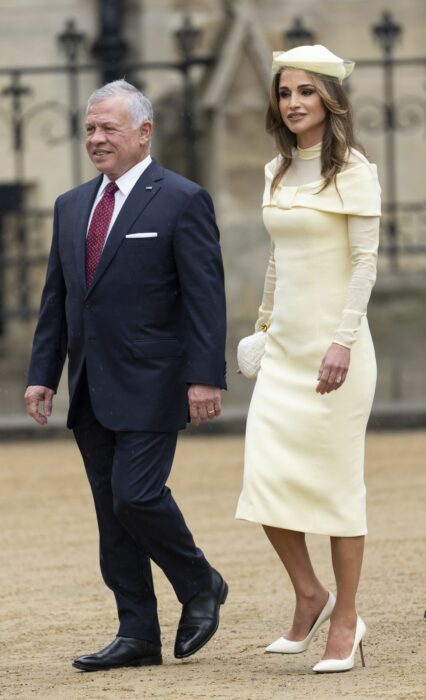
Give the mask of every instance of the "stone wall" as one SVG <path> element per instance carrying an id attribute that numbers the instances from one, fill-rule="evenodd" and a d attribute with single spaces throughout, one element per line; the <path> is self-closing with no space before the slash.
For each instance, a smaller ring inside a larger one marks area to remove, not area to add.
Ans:
<path id="1" fill-rule="evenodd" d="M 235 350 L 238 339 L 251 331 L 259 304 L 269 244 L 261 219 L 260 201 L 263 188 L 263 164 L 273 156 L 273 146 L 263 129 L 267 87 L 259 67 L 259 57 L 266 45 L 266 62 L 272 49 L 284 48 L 282 32 L 290 28 L 296 15 L 315 33 L 315 42 L 327 45 L 338 54 L 357 59 L 379 58 L 380 50 L 371 37 L 371 29 L 386 8 L 404 28 L 396 53 L 398 57 L 424 56 L 425 0 L 388 0 L 385 8 L 382 0 L 258 0 L 250 3 L 214 0 L 126 0 L 124 26 L 132 60 L 176 60 L 178 55 L 173 33 L 181 23 L 184 11 L 189 11 L 194 23 L 204 31 L 197 53 L 217 52 L 217 65 L 205 73 L 203 69 L 194 70 L 197 93 L 197 147 L 200 158 L 200 179 L 213 195 L 222 236 L 229 310 L 229 391 L 225 401 L 230 411 L 247 404 L 252 385 L 235 375 Z M 408 259 L 398 275 L 393 274 L 385 257 L 381 260 L 379 281 L 371 302 L 370 319 L 381 366 L 377 396 L 380 401 L 396 399 L 425 401 L 426 397 L 422 356 L 425 348 L 424 291 L 421 274 L 426 256 Z M 0 0 L 0 67 L 63 64 L 56 38 L 68 19 L 75 19 L 89 46 L 98 33 L 98 3 L 92 0 Z M 71 186 L 68 164 L 72 149 L 56 117 L 47 122 L 35 117 L 26 133 L 25 180 L 30 203 L 49 208 L 58 194 Z M 181 110 L 181 75 L 169 70 L 146 72 L 143 76 L 144 88 L 158 110 L 159 119 L 152 152 L 165 164 L 180 169 L 182 150 L 177 118 Z M 30 323 L 10 322 L 0 346 L 0 373 L 4 378 L 0 407 L 0 413 L 18 409 L 34 321 Z M 426 154 L 426 141 L 423 128 L 400 130 L 397 140 L 397 185 L 399 201 L 424 200 L 423 166 Z M 25 99 L 25 110 L 44 100 L 67 102 L 67 83 L 61 74 L 33 78 L 33 93 Z M 380 98 L 384 87 L 380 69 L 357 69 L 351 81 L 351 94 L 354 104 L 363 95 Z M 401 103 L 413 94 L 424 99 L 425 67 L 398 68 L 397 95 Z M 377 162 L 386 199 L 385 139 L 370 128 L 358 133 L 372 160 Z M 4 118 L 0 118 L 0 183 L 11 182 L 15 177 L 9 127 Z M 236 50 L 225 56 L 225 39 L 242 7 L 255 18 Z M 216 71 L 227 71 L 217 103 L 206 106 L 204 100 Z M 96 74 L 87 73 L 80 84 L 82 114 L 87 95 L 99 83 Z M 88 180 L 95 172 L 86 158 L 81 177 Z M 11 104 L 0 95 L 0 117 Z M 50 235 L 46 226 L 45 241 L 40 248 L 48 249 Z M 0 75 L 0 91 L 7 85 L 7 78 Z M 46 145 L 46 128 L 55 144 Z M 61 406 L 66 406 L 66 397 L 62 393 Z M 410 269 L 417 275 L 410 281 Z"/>

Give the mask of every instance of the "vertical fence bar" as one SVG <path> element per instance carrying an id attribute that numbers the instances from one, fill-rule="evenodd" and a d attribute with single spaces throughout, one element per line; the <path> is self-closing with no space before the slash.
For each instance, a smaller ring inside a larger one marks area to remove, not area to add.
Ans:
<path id="1" fill-rule="evenodd" d="M 81 145 L 80 141 L 81 137 L 81 131 L 79 117 L 79 92 L 77 68 L 75 64 L 69 64 L 68 83 L 69 113 L 70 122 L 71 156 L 72 183 L 74 187 L 80 185 L 82 180 Z"/>
<path id="2" fill-rule="evenodd" d="M 12 103 L 11 123 L 14 160 L 15 182 L 23 188 L 25 180 L 24 143 L 24 127 L 22 98 L 31 93 L 31 89 L 21 85 L 21 71 L 16 70 L 11 72 L 11 84 L 3 90 L 3 95 L 11 97 Z M 29 300 L 28 277 L 28 262 L 27 235 L 24 218 L 24 204 L 20 196 L 15 210 L 16 214 L 16 244 L 18 256 L 16 271 L 16 278 L 21 316 L 25 321 L 28 317 Z M 3 247 L 3 255 L 6 252 Z"/>
<path id="3" fill-rule="evenodd" d="M 79 95 L 78 74 L 79 70 L 77 64 L 79 51 L 85 40 L 85 34 L 78 31 L 74 20 L 68 20 L 62 33 L 57 36 L 57 40 L 67 59 L 69 125 L 71 153 L 71 174 L 73 186 L 76 186 L 81 183 L 82 176 L 81 161 L 81 150 L 80 138 L 81 132 L 79 120 Z"/>
<path id="4" fill-rule="evenodd" d="M 387 225 L 387 231 L 389 246 L 389 260 L 391 271 L 395 273 L 398 271 L 398 234 L 396 217 L 397 203 L 396 167 L 395 146 L 395 118 L 394 95 L 394 63 L 392 57 L 390 56 L 384 60 L 384 100 L 385 148 L 387 191 L 388 220 Z"/>
<path id="5" fill-rule="evenodd" d="M 398 231 L 396 214 L 397 210 L 397 194 L 395 148 L 395 134 L 396 124 L 394 86 L 394 61 L 393 54 L 396 43 L 402 31 L 401 26 L 395 23 L 390 12 L 383 12 L 381 21 L 372 27 L 372 32 L 383 50 L 383 62 L 384 80 L 383 84 L 384 96 L 385 157 L 387 182 L 387 194 L 388 216 L 387 231 L 389 246 L 389 260 L 392 273 L 398 271 Z"/>

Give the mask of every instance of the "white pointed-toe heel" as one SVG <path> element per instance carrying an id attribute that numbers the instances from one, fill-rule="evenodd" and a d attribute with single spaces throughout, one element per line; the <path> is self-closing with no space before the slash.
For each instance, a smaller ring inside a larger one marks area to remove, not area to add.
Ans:
<path id="1" fill-rule="evenodd" d="M 319 661 L 313 668 L 313 671 L 320 673 L 341 672 L 350 670 L 354 667 L 356 650 L 359 646 L 361 656 L 362 666 L 365 667 L 364 654 L 363 655 L 362 641 L 367 629 L 365 624 L 361 618 L 357 615 L 354 643 L 351 653 L 346 659 L 328 659 Z"/>
<path id="2" fill-rule="evenodd" d="M 321 625 L 329 619 L 334 607 L 336 601 L 334 595 L 329 591 L 329 597 L 323 609 L 311 628 L 306 638 L 300 641 L 292 641 L 282 637 L 279 638 L 269 645 L 265 650 L 266 653 L 297 654 L 305 651 L 308 647 L 315 634 Z"/>

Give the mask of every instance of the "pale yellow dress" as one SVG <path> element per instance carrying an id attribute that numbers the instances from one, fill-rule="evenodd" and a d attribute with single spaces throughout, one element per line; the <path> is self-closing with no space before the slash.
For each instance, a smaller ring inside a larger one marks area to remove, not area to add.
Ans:
<path id="1" fill-rule="evenodd" d="M 309 149 L 295 149 L 292 165 L 272 196 L 271 185 L 278 159 L 267 164 L 263 209 L 264 222 L 272 242 L 263 298 L 257 325 L 270 321 L 265 351 L 255 386 L 247 419 L 243 489 L 238 504 L 236 517 L 276 527 L 335 536 L 357 536 L 367 533 L 364 473 L 364 451 L 366 424 L 371 410 L 376 380 L 375 354 L 366 315 L 367 304 L 375 281 L 380 209 L 380 189 L 375 166 L 356 150 L 348 154 L 347 163 L 337 178 L 337 190 L 333 183 L 321 192 L 321 143 Z M 324 395 L 315 392 L 320 363 L 332 341 L 352 349 L 347 380 L 340 389 Z"/>

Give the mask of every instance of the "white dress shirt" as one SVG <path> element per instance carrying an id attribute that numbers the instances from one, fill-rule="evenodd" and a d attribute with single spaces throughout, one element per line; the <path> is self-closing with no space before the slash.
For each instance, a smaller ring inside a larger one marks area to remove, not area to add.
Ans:
<path id="1" fill-rule="evenodd" d="M 115 181 L 119 189 L 115 193 L 115 204 L 113 212 L 105 241 L 105 243 L 118 215 L 127 198 L 137 181 L 150 164 L 153 158 L 149 155 L 127 171 Z M 104 193 L 105 188 L 111 181 L 105 173 L 102 182 L 95 199 L 90 215 L 86 235 L 89 229 L 94 210 Z"/>

